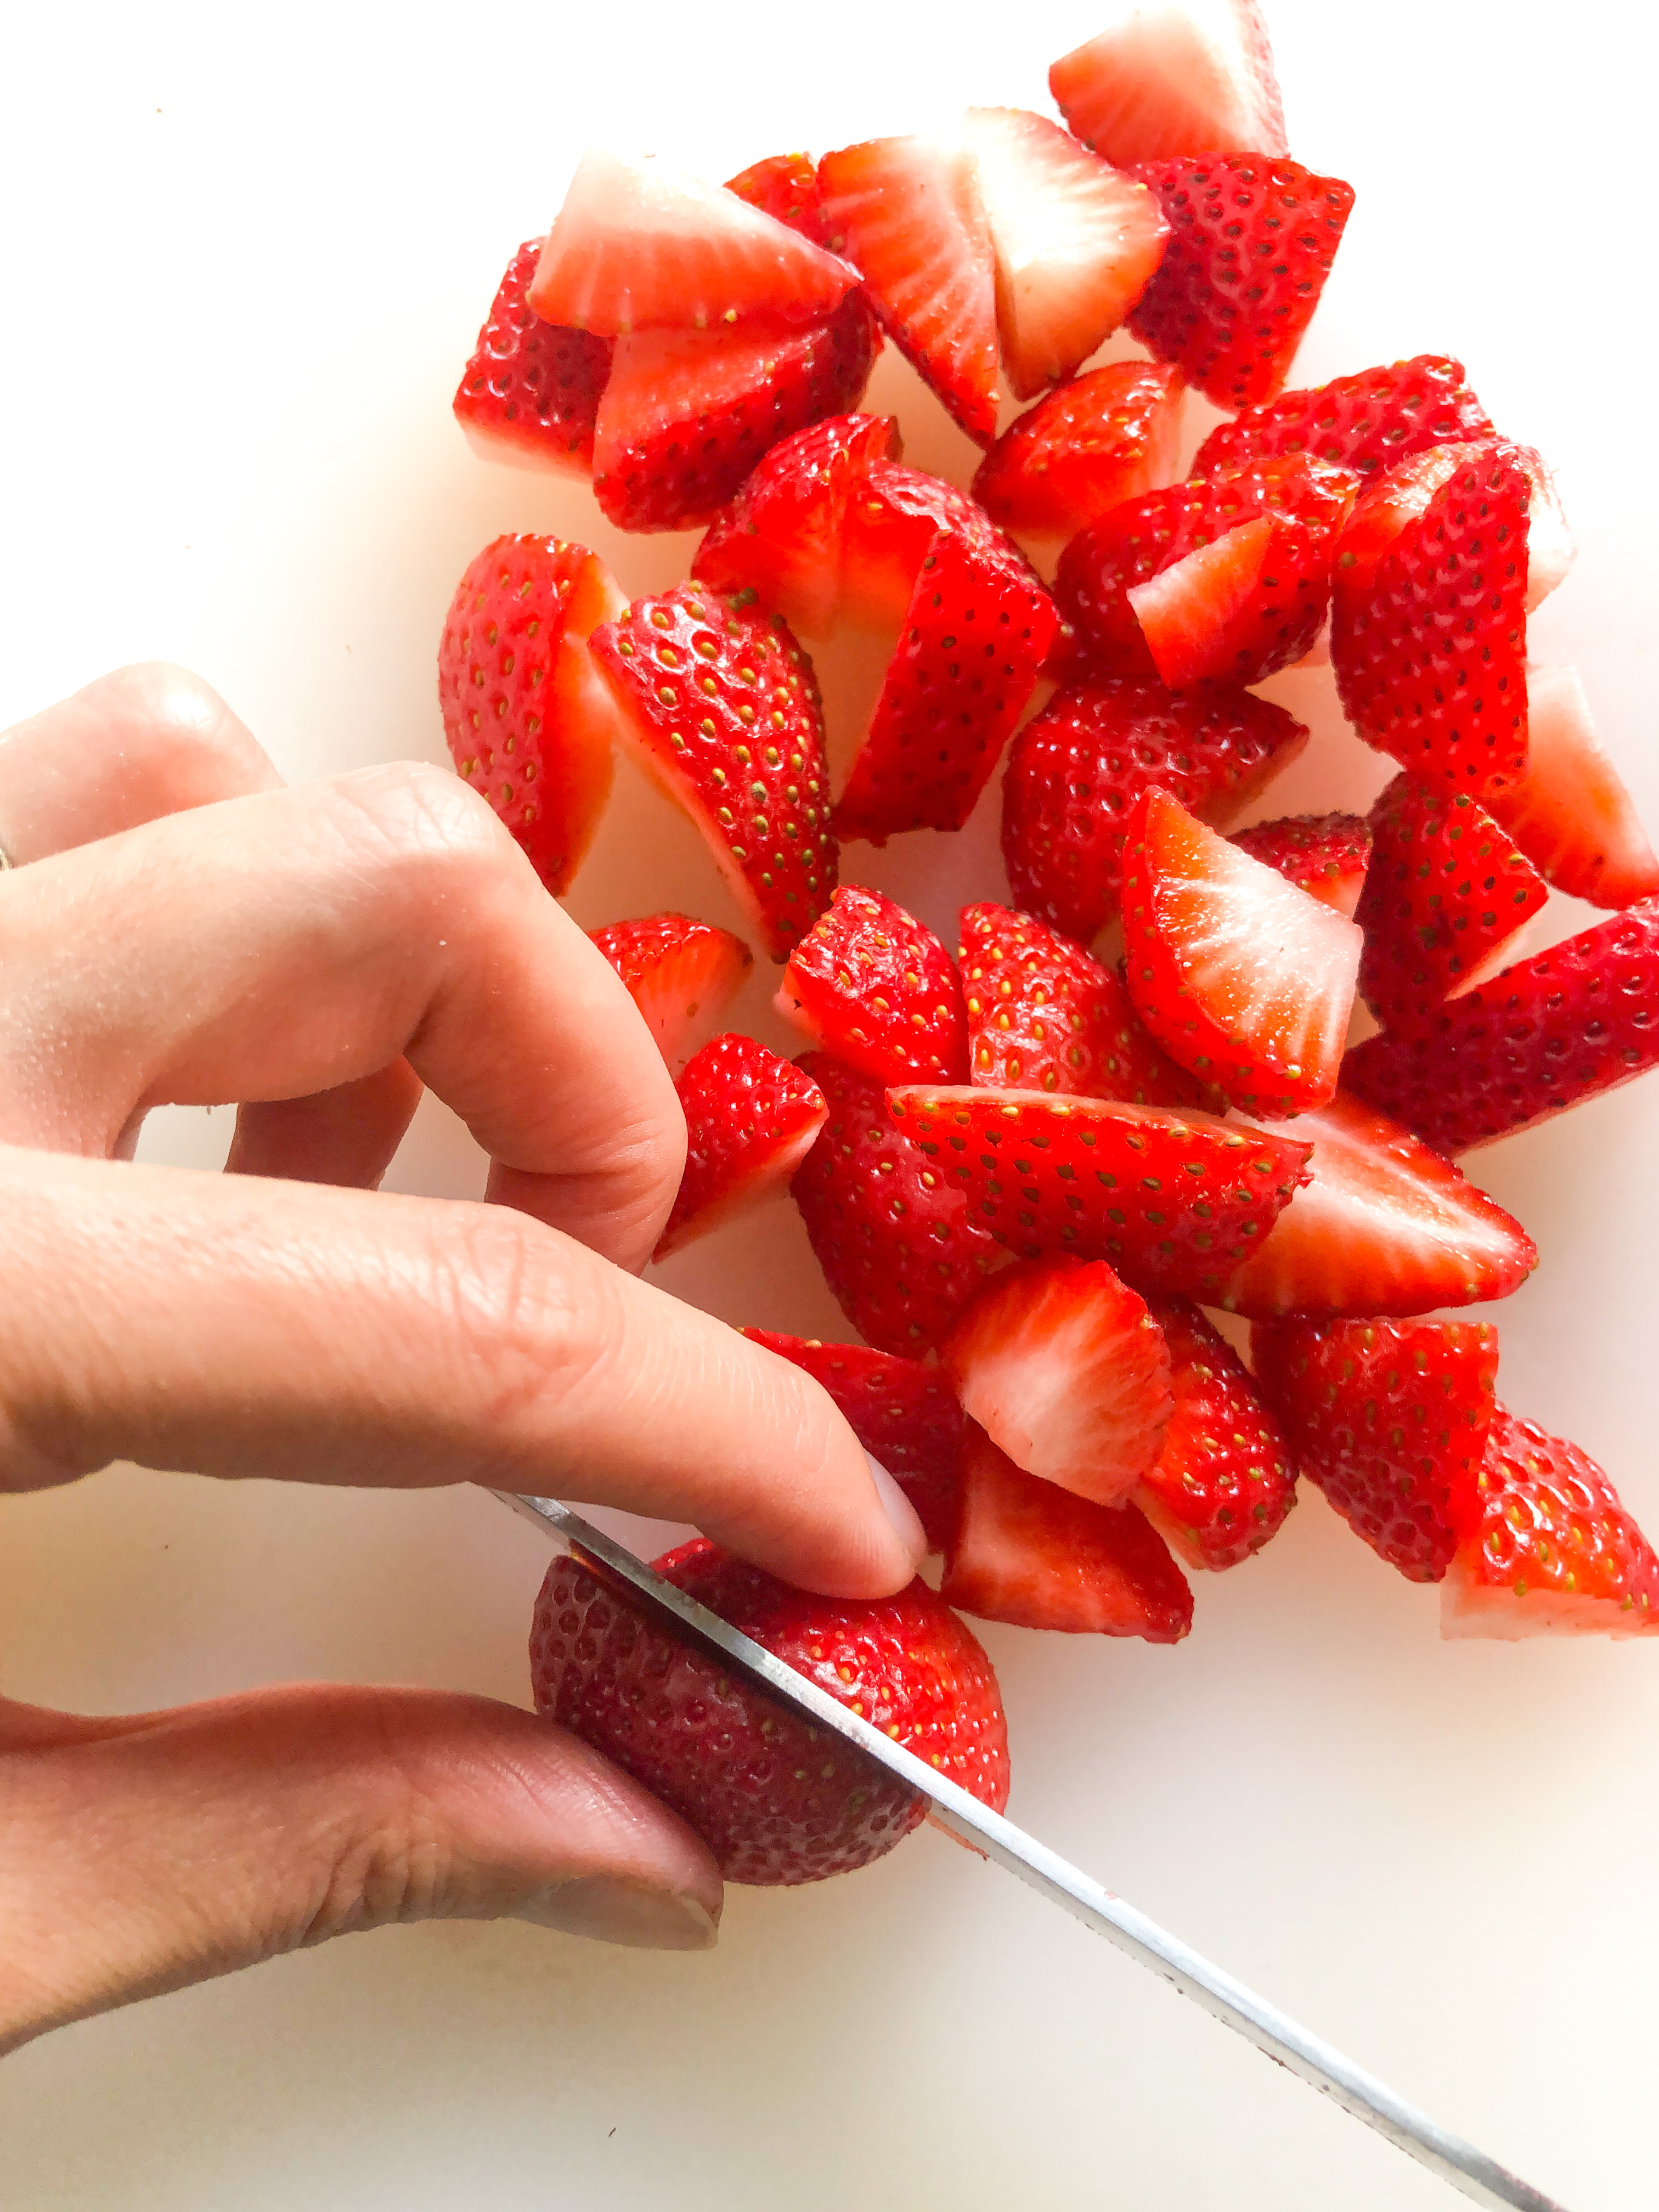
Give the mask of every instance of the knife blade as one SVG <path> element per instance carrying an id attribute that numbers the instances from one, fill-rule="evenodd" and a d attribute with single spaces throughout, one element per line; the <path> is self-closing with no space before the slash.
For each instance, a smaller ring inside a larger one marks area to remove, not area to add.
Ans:
<path id="1" fill-rule="evenodd" d="M 1503 2212 L 1564 2212 L 1565 2209 L 1394 2094 L 1387 2086 L 1033 1838 L 941 1775 L 661 1576 L 604 1532 L 555 1499 L 495 1492 L 496 1497 L 554 1538 L 558 1549 L 599 1564 L 628 1585 L 646 1612 L 808 1723 L 842 1738 L 926 1799 L 933 1820 L 1043 1895 L 1240 2033 L 1263 2052 L 1477 2203 Z"/>

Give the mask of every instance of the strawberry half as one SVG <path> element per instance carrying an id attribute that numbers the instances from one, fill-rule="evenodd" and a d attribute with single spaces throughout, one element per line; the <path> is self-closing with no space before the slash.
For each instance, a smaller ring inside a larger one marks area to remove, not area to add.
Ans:
<path id="1" fill-rule="evenodd" d="M 592 464 L 595 417 L 611 365 L 612 341 L 584 331 L 558 328 L 541 319 L 529 306 L 527 294 L 544 242 L 537 238 L 520 246 L 506 270 L 454 398 L 453 410 L 473 448 L 483 459 L 553 468 L 586 477 Z"/>
<path id="2" fill-rule="evenodd" d="M 1141 163 L 1133 172 L 1151 185 L 1170 222 L 1171 233 L 1161 265 L 1129 319 L 1129 327 L 1157 359 L 1169 361 L 1218 406 L 1234 410 L 1270 400 L 1279 395 L 1329 272 L 1354 200 L 1353 188 L 1340 179 L 1316 175 L 1290 159 L 1253 151 L 1194 155 L 1183 150 L 1179 155 Z"/>
<path id="3" fill-rule="evenodd" d="M 659 598 L 640 599 L 593 635 L 592 649 L 623 711 L 624 732 L 646 771 L 702 830 L 729 886 L 769 954 L 780 959 L 824 908 L 835 888 L 839 856 L 829 823 L 828 771 L 816 678 L 784 622 L 688 583 Z"/>
<path id="4" fill-rule="evenodd" d="M 1601 744 L 1578 673 L 1570 666 L 1528 667 L 1528 747 L 1526 770 L 1510 787 L 1489 793 L 1485 803 L 1548 884 L 1595 905 L 1619 910 L 1659 891 L 1659 864 L 1624 783 Z"/>
<path id="5" fill-rule="evenodd" d="M 1261 1388 L 1278 1413 L 1298 1467 L 1371 1548 L 1411 1581 L 1437 1582 L 1445 1574 L 1456 1544 L 1461 1509 L 1453 1500 L 1474 1481 L 1494 1418 L 1498 1350 L 1497 1332 L 1488 1324 L 1377 1319 L 1257 1324 L 1252 1334 L 1252 1356 Z"/>
<path id="6" fill-rule="evenodd" d="M 1517 1222 L 1428 1146 L 1362 1101 L 1340 1092 L 1327 1107 L 1297 1119 L 1296 1131 L 1312 1143 L 1309 1179 L 1214 1303 L 1246 1316 L 1406 1316 L 1502 1297 L 1516 1291 L 1537 1263 L 1536 1246 Z"/>
<path id="7" fill-rule="evenodd" d="M 439 649 L 439 696 L 447 740 L 459 774 L 491 805 L 556 896 L 568 888 L 591 842 L 611 787 L 613 740 L 623 733 L 623 720 L 595 666 L 590 643 L 596 628 L 623 612 L 627 604 L 604 562 L 585 547 L 545 537 L 507 535 L 496 538 L 469 566 L 451 603 Z"/>
<path id="8" fill-rule="evenodd" d="M 1431 446 L 1490 437 L 1494 427 L 1467 381 L 1463 364 L 1449 357 L 1423 355 L 1333 380 L 1321 386 L 1284 392 L 1276 399 L 1249 408 L 1212 431 L 1197 451 L 1191 473 L 1200 477 L 1297 455 L 1352 471 L 1369 483 Z"/>
<path id="9" fill-rule="evenodd" d="M 1354 919 L 1367 878 L 1372 849 L 1372 831 L 1365 820 L 1348 813 L 1334 812 L 1321 816 L 1300 816 L 1263 822 L 1234 834 L 1230 842 L 1252 858 L 1273 869 L 1308 895 L 1348 919 Z"/>
<path id="10" fill-rule="evenodd" d="M 740 988 L 754 963 L 749 948 L 731 932 L 680 914 L 667 913 L 611 925 L 592 933 L 592 939 L 622 978 L 657 1042 L 667 1066 L 677 1074 L 690 1056 L 697 1029 L 719 1018 Z"/>
<path id="11" fill-rule="evenodd" d="M 1177 371 L 1163 365 L 1132 361 L 1109 364 L 1060 386 L 1010 424 L 981 464 L 973 480 L 973 495 L 994 521 L 1011 532 L 1045 539 L 1067 539 L 1121 502 L 1170 481 L 1176 472 L 1184 389 Z"/>
<path id="12" fill-rule="evenodd" d="M 733 1032 L 714 1039 L 691 1058 L 676 1085 L 688 1132 L 687 1158 L 679 1190 L 653 1256 L 659 1261 L 733 1218 L 781 1194 L 812 1147 L 829 1113 L 827 1102 L 811 1078 L 744 1034 Z"/>
<path id="13" fill-rule="evenodd" d="M 1242 1563 L 1278 1533 L 1295 1500 L 1295 1471 L 1279 1423 L 1261 1400 L 1244 1364 L 1197 1308 L 1184 1299 L 1152 1301 L 1152 1313 L 1163 1333 L 1170 1360 L 1172 1415 L 1158 1457 L 1137 1491 L 1137 1500 L 1179 1559 L 1191 1568 L 1219 1571 Z"/>
<path id="14" fill-rule="evenodd" d="M 957 968 L 941 941 L 895 902 L 864 887 L 842 886 L 828 909 L 792 952 L 776 1000 L 779 1012 L 838 1060 L 883 1085 L 921 1079 L 954 1083 L 966 1079 L 969 1056 L 966 1017 Z"/>
<path id="15" fill-rule="evenodd" d="M 1115 0 L 1109 27 L 1051 66 L 1049 88 L 1072 131 L 1111 161 L 1127 163 L 1229 147 L 1247 147 L 1279 156 L 1287 151 L 1281 102 L 1266 23 L 1253 0 Z"/>
<path id="16" fill-rule="evenodd" d="M 537 1711 L 608 1756 L 680 1814 L 708 1844 L 728 1881 L 793 1885 L 854 1870 L 883 1856 L 923 1820 L 926 1802 L 850 1747 L 827 1737 L 643 1611 L 623 1585 L 591 1562 L 560 1558 L 550 1567 L 538 1600 L 529 1650 Z M 1006 1805 L 1009 1779 L 1006 1720 L 992 1663 L 969 1630 L 919 1580 L 892 1598 L 865 1603 L 802 1593 L 699 1539 L 659 1559 L 657 1571 L 995 1810 Z"/>
<path id="17" fill-rule="evenodd" d="M 1133 1504 L 1107 1509 L 1023 1472 L 970 1424 L 965 1449 L 962 1507 L 955 1538 L 947 1553 L 941 1595 L 948 1604 L 977 1617 L 1036 1629 L 1143 1638 L 1155 1643 L 1175 1644 L 1190 1632 L 1192 1591 L 1157 1531 Z"/>
<path id="18" fill-rule="evenodd" d="M 1122 899 L 1127 988 L 1141 1020 L 1171 1056 L 1238 1105 L 1271 1118 L 1310 1110 L 1334 1095 L 1364 943 L 1358 927 L 1198 821 L 1166 792 L 1154 786 L 1144 793 L 1129 818 Z"/>

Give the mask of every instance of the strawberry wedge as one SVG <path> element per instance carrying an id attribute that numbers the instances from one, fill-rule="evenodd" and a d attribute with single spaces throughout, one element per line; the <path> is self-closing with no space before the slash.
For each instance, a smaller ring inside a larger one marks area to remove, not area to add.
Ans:
<path id="1" fill-rule="evenodd" d="M 1489 794 L 1486 805 L 1544 878 L 1554 887 L 1602 908 L 1621 909 L 1659 892 L 1659 861 L 1637 815 L 1632 798 L 1600 740 L 1578 672 L 1569 666 L 1532 666 L 1528 672 L 1529 744 L 1525 773 L 1511 787 Z"/>
<path id="2" fill-rule="evenodd" d="M 691 1058 L 675 1086 L 688 1128 L 687 1159 L 679 1190 L 653 1256 L 659 1261 L 733 1218 L 783 1193 L 801 1161 L 812 1146 L 829 1112 L 825 1098 L 808 1075 L 740 1032 L 715 1038 Z"/>
<path id="3" fill-rule="evenodd" d="M 1136 1492 L 1136 1500 L 1184 1565 L 1202 1570 L 1224 1571 L 1253 1555 L 1279 1531 L 1295 1501 L 1296 1472 L 1283 1431 L 1239 1358 L 1197 1308 L 1186 1300 L 1153 1300 L 1151 1310 L 1164 1335 L 1170 1362 L 1172 1413 L 1158 1459 Z"/>
<path id="4" fill-rule="evenodd" d="M 1300 454 L 1354 471 L 1369 483 L 1431 446 L 1476 440 L 1492 434 L 1495 428 L 1467 380 L 1462 362 L 1448 357 L 1425 355 L 1359 373 L 1317 387 L 1285 392 L 1277 399 L 1246 409 L 1208 434 L 1194 458 L 1192 474 L 1204 476 Z"/>
<path id="5" fill-rule="evenodd" d="M 1170 482 L 1176 473 L 1183 392 L 1178 373 L 1164 365 L 1126 361 L 1096 368 L 1059 386 L 1011 423 L 975 471 L 972 494 L 995 522 L 1018 537 L 1054 544 L 1067 539 L 1122 501 Z"/>
<path id="6" fill-rule="evenodd" d="M 453 402 L 453 410 L 474 451 L 484 459 L 552 469 L 586 477 L 592 465 L 596 415 L 611 366 L 613 342 L 585 331 L 558 328 L 543 320 L 530 306 L 526 296 L 544 243 L 539 238 L 523 243 L 508 265 Z"/>
<path id="7" fill-rule="evenodd" d="M 883 1085 L 916 1079 L 959 1083 L 968 1073 L 969 1048 L 966 1015 L 957 968 L 941 942 L 896 902 L 863 887 L 842 886 L 830 908 L 793 951 L 775 1001 L 779 1012 L 843 1063 Z"/>
<path id="8" fill-rule="evenodd" d="M 1051 65 L 1050 90 L 1073 133 L 1110 161 L 1127 163 L 1217 149 L 1246 147 L 1274 155 L 1287 151 L 1282 106 L 1267 27 L 1255 0 L 1109 0 L 1108 27 Z"/>
<path id="9" fill-rule="evenodd" d="M 611 925 L 592 933 L 592 940 L 620 975 L 659 1045 L 670 1071 L 677 1074 L 690 1054 L 698 1030 L 716 1021 L 732 1001 L 753 966 L 752 953 L 732 933 L 680 914 L 668 913 Z"/>
<path id="10" fill-rule="evenodd" d="M 1372 832 L 1365 820 L 1346 813 L 1334 812 L 1325 815 L 1285 817 L 1258 823 L 1235 834 L 1230 841 L 1241 850 L 1273 869 L 1307 894 L 1348 919 L 1355 919 L 1372 856 Z"/>

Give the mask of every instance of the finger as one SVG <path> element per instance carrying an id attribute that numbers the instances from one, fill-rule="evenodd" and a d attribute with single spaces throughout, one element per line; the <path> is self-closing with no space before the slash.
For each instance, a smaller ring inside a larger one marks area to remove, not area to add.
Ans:
<path id="1" fill-rule="evenodd" d="M 424 1088 L 406 1061 L 399 1059 L 373 1074 L 310 1097 L 292 1100 L 256 1102 L 241 1105 L 225 1165 L 225 1172 L 372 1189 L 378 1188 L 416 1111 Z"/>
<path id="2" fill-rule="evenodd" d="M 431 1918 L 517 1917 L 609 1942 L 680 1950 L 712 1947 L 722 1905 L 721 1877 L 708 1849 L 678 1818 L 586 1746 L 528 1713 L 474 1698 L 422 1692 L 309 1686 L 271 1690 L 118 1723 L 106 1735 L 72 1722 L 61 1742 L 30 1738 L 9 1753 L 0 1711 L 0 2052 L 57 2025 L 360 1929 Z"/>

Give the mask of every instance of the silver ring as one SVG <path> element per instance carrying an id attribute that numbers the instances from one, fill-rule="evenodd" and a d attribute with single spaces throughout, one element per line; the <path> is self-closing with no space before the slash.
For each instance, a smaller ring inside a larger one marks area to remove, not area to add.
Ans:
<path id="1" fill-rule="evenodd" d="M 4 872 L 12 869 L 15 864 L 3 845 L 0 845 L 0 872 Z"/>

